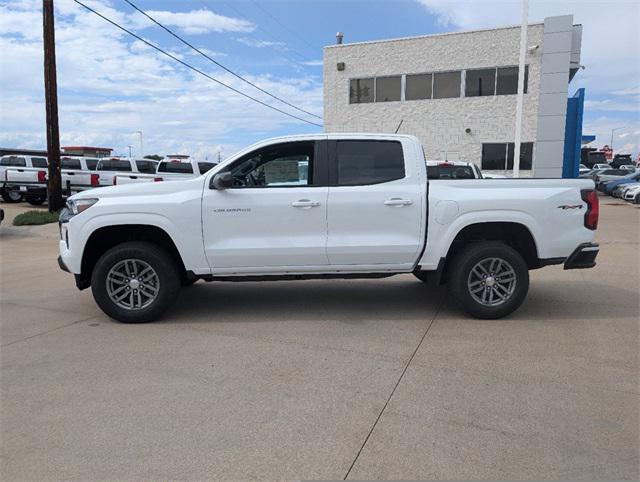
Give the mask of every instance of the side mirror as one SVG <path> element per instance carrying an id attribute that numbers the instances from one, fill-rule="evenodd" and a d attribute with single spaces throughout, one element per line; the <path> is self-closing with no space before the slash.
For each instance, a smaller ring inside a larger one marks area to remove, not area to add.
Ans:
<path id="1" fill-rule="evenodd" d="M 233 187 L 233 178 L 230 172 L 223 172 L 215 175 L 211 182 L 211 188 L 218 190 L 224 190 Z"/>

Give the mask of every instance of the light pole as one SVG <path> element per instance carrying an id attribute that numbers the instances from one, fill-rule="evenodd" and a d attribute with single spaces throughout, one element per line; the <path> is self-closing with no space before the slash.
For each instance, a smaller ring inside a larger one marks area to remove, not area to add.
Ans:
<path id="1" fill-rule="evenodd" d="M 628 126 L 623 126 L 621 127 L 615 128 L 611 130 L 611 139 L 610 146 L 611 152 L 613 152 L 613 148 L 614 134 L 615 131 L 623 129 L 627 127 Z"/>
<path id="2" fill-rule="evenodd" d="M 144 157 L 143 148 L 143 134 L 142 130 L 138 130 L 137 133 L 139 134 L 140 152 L 140 156 L 141 158 Z"/>
<path id="3" fill-rule="evenodd" d="M 132 158 L 132 146 L 130 145 L 128 146 L 129 152 L 129 158 Z"/>
<path id="4" fill-rule="evenodd" d="M 513 172 L 513 178 L 519 178 L 520 161 L 521 139 L 524 84 L 525 64 L 528 21 L 528 0 L 522 0 L 522 13 L 520 45 L 519 59 L 517 92 L 516 109 L 516 117 L 514 147 Z"/>

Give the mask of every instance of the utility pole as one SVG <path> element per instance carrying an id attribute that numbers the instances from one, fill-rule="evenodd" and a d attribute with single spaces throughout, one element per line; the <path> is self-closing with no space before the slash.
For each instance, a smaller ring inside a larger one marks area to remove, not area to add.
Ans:
<path id="1" fill-rule="evenodd" d="M 49 212 L 55 212 L 63 207 L 60 161 L 60 149 L 58 115 L 57 89 L 55 47 L 54 10 L 53 0 L 43 0 L 43 26 L 44 60 L 45 97 L 46 115 L 46 125 L 48 160 L 48 184 L 47 188 Z"/>
<path id="2" fill-rule="evenodd" d="M 129 152 L 129 158 L 132 158 L 132 146 L 130 145 L 128 146 Z"/>

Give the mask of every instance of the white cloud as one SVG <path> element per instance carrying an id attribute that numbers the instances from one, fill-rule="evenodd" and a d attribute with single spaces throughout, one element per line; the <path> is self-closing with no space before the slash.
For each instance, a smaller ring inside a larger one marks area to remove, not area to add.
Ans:
<path id="1" fill-rule="evenodd" d="M 635 86 L 637 87 L 632 87 L 612 92 L 612 94 L 617 95 L 623 96 L 630 95 L 640 95 L 640 86 Z"/>
<path id="2" fill-rule="evenodd" d="M 319 59 L 320 60 L 313 60 L 301 62 L 303 65 L 312 66 L 323 66 L 323 60 Z"/>
<path id="3" fill-rule="evenodd" d="M 250 47 L 262 48 L 269 47 L 284 47 L 286 43 L 275 41 L 268 41 L 256 39 L 245 37 L 239 37 L 235 39 L 241 43 Z"/>
<path id="4" fill-rule="evenodd" d="M 187 12 L 153 11 L 145 11 L 152 17 L 161 23 L 168 27 L 175 27 L 180 31 L 187 34 L 203 34 L 213 32 L 223 33 L 226 32 L 250 32 L 254 30 L 253 24 L 247 20 L 223 16 L 206 9 L 200 9 Z M 151 21 L 145 18 L 147 25 L 154 25 Z"/>
<path id="5" fill-rule="evenodd" d="M 61 144 L 107 145 L 125 153 L 129 144 L 137 148 L 135 131 L 143 129 L 146 153 L 175 151 L 210 158 L 221 148 L 226 156 L 244 143 L 274 134 L 292 124 L 302 131 L 313 128 L 250 101 L 186 69 L 138 41 L 131 41 L 130 37 L 68 0 L 57 1 L 56 34 Z M 26 1 L 0 5 L 0 146 L 42 148 L 45 144 L 45 132 L 40 1 Z M 322 87 L 312 77 L 282 78 L 261 75 L 248 78 L 279 97 L 291 100 L 304 109 L 321 113 Z M 285 110 L 291 109 L 246 86 L 237 79 L 212 66 L 202 68 L 224 82 Z M 113 9 L 107 1 L 87 0 L 92 6 L 120 23 L 132 17 Z M 179 57 L 187 51 L 178 46 L 172 51 Z"/>
<path id="6" fill-rule="evenodd" d="M 630 98 L 622 100 L 618 98 L 614 99 L 596 100 L 585 100 L 585 109 L 589 111 L 606 111 L 629 112 L 640 112 L 640 97 L 635 96 Z"/>

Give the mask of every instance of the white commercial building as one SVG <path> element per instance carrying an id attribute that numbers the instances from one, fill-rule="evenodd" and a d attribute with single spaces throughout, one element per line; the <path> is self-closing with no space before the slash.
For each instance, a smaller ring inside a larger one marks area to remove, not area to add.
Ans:
<path id="1" fill-rule="evenodd" d="M 421 138 L 428 159 L 474 161 L 485 170 L 498 172 L 511 169 L 513 164 L 517 79 L 520 42 L 520 26 L 328 46 L 324 50 L 324 129 L 329 132 L 396 132 L 412 134 Z M 582 26 L 573 24 L 573 15 L 546 18 L 543 23 L 529 24 L 527 35 L 525 91 L 522 126 L 521 163 L 522 174 L 540 177 L 561 177 L 567 149 L 572 152 L 580 139 L 566 139 L 568 84 L 579 68 Z M 581 134 L 582 103 L 580 99 L 579 129 Z"/>

